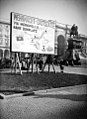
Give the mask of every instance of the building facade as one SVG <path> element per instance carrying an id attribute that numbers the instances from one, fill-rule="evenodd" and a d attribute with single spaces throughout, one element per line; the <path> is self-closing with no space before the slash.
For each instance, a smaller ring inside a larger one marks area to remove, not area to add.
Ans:
<path id="1" fill-rule="evenodd" d="M 10 24 L 9 23 L 0 21 L 0 59 L 3 58 L 10 58 Z"/>

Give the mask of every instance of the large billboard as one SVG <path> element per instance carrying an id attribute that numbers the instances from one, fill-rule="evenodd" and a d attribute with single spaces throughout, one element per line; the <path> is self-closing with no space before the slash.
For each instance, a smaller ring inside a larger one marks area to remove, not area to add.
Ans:
<path id="1" fill-rule="evenodd" d="M 14 52 L 23 52 L 32 53 L 49 54 L 54 54 L 55 40 L 55 23 L 51 21 L 44 20 L 32 17 L 20 14 L 12 12 L 11 15 L 11 51 Z"/>

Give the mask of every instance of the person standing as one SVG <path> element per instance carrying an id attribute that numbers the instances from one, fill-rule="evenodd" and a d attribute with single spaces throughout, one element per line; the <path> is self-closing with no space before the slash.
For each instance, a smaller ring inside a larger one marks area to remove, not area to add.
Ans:
<path id="1" fill-rule="evenodd" d="M 45 63 L 42 69 L 43 72 L 47 63 L 48 65 L 48 72 L 50 72 L 50 65 L 52 65 L 52 67 L 55 74 L 55 70 L 54 66 L 53 59 L 52 55 L 48 55 Z"/>

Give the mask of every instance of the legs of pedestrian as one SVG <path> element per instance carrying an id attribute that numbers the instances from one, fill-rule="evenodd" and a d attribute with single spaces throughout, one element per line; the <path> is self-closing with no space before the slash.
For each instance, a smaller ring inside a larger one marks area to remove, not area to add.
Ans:
<path id="1" fill-rule="evenodd" d="M 42 72 L 43 72 L 46 66 L 46 63 L 44 63 L 42 68 Z"/>
<path id="2" fill-rule="evenodd" d="M 52 65 L 52 66 L 54 73 L 56 72 L 54 66 L 53 62 Z"/>
<path id="3" fill-rule="evenodd" d="M 50 63 L 48 63 L 48 74 L 50 71 Z"/>
<path id="4" fill-rule="evenodd" d="M 36 63 L 36 71 L 39 75 L 39 65 L 40 64 Z"/>

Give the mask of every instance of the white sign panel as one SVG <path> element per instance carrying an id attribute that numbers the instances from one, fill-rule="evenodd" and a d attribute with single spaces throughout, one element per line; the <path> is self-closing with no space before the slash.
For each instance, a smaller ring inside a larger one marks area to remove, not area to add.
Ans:
<path id="1" fill-rule="evenodd" d="M 54 54 L 54 46 L 55 42 L 54 44 L 55 38 L 55 26 L 54 22 L 51 22 L 44 20 L 32 17 L 23 15 L 16 13 L 11 13 L 11 29 L 12 33 L 10 34 L 12 34 L 11 45 L 11 51 L 14 52 L 26 52 L 33 53 L 50 54 Z"/>

